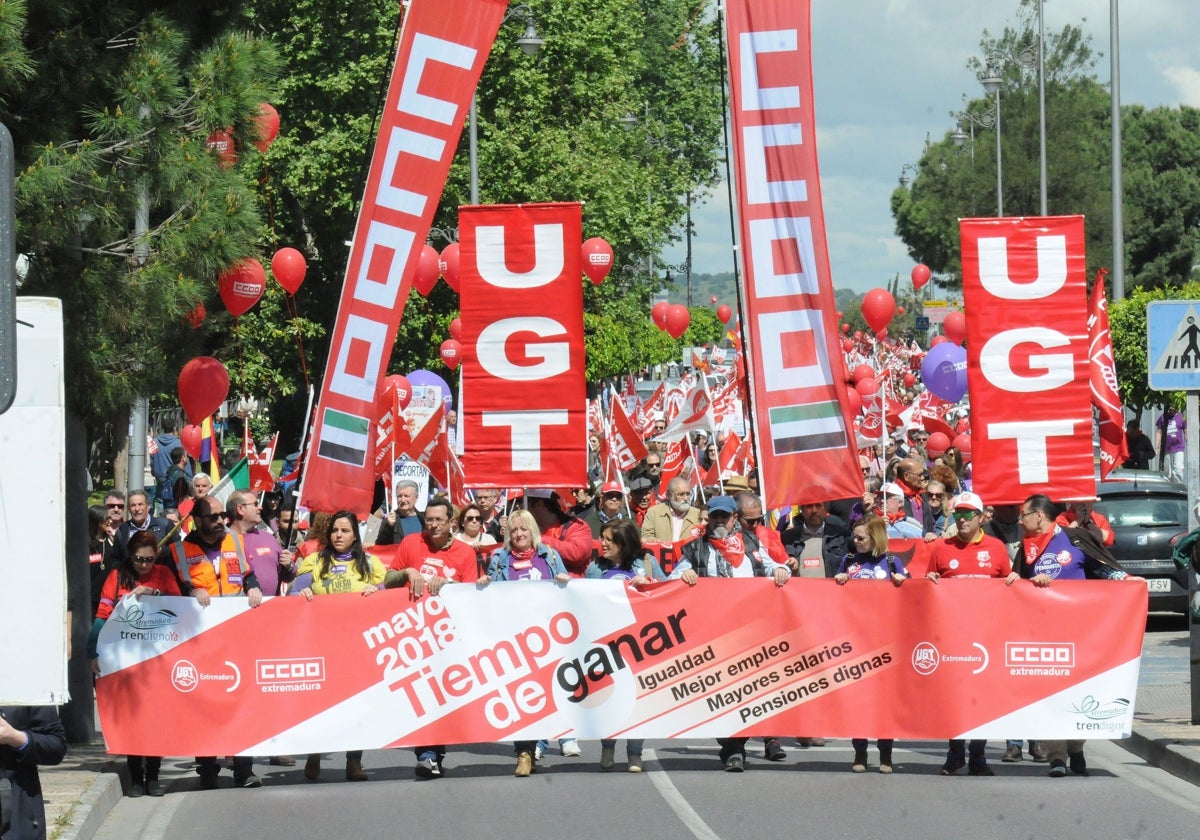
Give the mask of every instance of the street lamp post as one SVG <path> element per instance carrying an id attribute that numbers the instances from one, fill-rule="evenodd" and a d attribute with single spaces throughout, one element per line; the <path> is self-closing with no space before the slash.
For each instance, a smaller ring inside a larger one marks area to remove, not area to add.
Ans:
<path id="1" fill-rule="evenodd" d="M 997 205 L 997 217 L 1003 217 L 1002 172 L 1002 147 L 1000 97 L 1000 90 L 1002 82 L 997 65 L 989 64 L 985 75 L 981 80 L 986 92 L 995 96 L 994 109 L 996 136 Z"/>
<path id="2" fill-rule="evenodd" d="M 915 165 L 906 163 L 902 167 L 901 173 L 898 180 L 901 187 L 907 189 L 911 183 L 912 179 L 908 172 L 917 172 L 917 168 Z"/>
<path id="3" fill-rule="evenodd" d="M 525 34 L 515 42 L 527 56 L 533 57 L 546 42 L 538 36 L 532 11 L 528 5 L 519 5 L 511 8 L 502 19 L 501 26 L 511 19 L 519 19 L 525 23 Z M 477 206 L 480 202 L 479 189 L 478 156 L 477 95 L 473 93 L 469 113 L 469 158 L 470 180 L 470 203 Z"/>

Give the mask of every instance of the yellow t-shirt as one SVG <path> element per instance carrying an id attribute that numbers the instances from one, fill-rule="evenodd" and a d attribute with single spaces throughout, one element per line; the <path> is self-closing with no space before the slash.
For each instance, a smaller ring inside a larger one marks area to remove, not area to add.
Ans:
<path id="1" fill-rule="evenodd" d="M 303 559 L 296 576 L 311 573 L 313 577 L 311 588 L 313 593 L 319 595 L 348 592 L 361 592 L 368 585 L 382 586 L 386 571 L 380 560 L 372 554 L 366 554 L 367 559 L 370 564 L 370 574 L 365 579 L 359 575 L 352 560 L 340 561 L 335 558 L 330 565 L 325 577 L 319 577 L 320 562 L 321 558 L 320 553 L 313 553 Z"/>

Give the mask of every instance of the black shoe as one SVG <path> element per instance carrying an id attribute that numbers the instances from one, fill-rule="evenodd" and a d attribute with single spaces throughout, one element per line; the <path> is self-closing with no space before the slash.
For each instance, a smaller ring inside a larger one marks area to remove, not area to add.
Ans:
<path id="1" fill-rule="evenodd" d="M 940 770 L 939 774 L 945 776 L 952 776 L 956 774 L 958 770 L 963 768 L 967 763 L 963 755 L 948 755 L 946 762 Z"/>
<path id="2" fill-rule="evenodd" d="M 1082 752 L 1068 755 L 1070 772 L 1075 775 L 1085 776 L 1089 775 L 1086 765 L 1085 755 Z"/>
<path id="3" fill-rule="evenodd" d="M 151 797 L 161 797 L 165 795 L 165 790 L 161 783 L 156 779 L 146 781 L 145 788 L 147 795 Z"/>
<path id="4" fill-rule="evenodd" d="M 736 773 L 740 773 L 744 771 L 744 760 L 741 754 L 732 754 L 724 761 L 724 768 L 725 772 Z"/>
<path id="5" fill-rule="evenodd" d="M 200 790 L 215 790 L 218 786 L 218 779 L 217 774 L 213 773 L 214 774 L 202 774 L 200 777 Z"/>
<path id="6" fill-rule="evenodd" d="M 994 771 L 983 762 L 972 762 L 967 769 L 970 776 L 993 776 L 995 775 Z"/>
<path id="7" fill-rule="evenodd" d="M 146 791 L 143 784 L 139 783 L 132 783 L 125 795 L 130 798 L 138 798 L 144 796 Z"/>
<path id="8" fill-rule="evenodd" d="M 241 779 L 235 779 L 235 786 L 245 788 L 260 788 L 262 785 L 261 779 L 252 773 Z"/>
<path id="9" fill-rule="evenodd" d="M 765 756 L 767 760 L 774 761 L 783 761 L 786 757 L 786 753 L 782 748 L 778 739 L 769 739 L 765 744 Z"/>
<path id="10" fill-rule="evenodd" d="M 1050 762 L 1049 776 L 1053 778 L 1061 778 L 1067 776 L 1067 768 L 1066 763 L 1057 759 Z"/>

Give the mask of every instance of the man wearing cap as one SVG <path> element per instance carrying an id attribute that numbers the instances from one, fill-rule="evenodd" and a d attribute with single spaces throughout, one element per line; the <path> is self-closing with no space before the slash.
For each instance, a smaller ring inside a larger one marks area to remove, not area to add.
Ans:
<path id="1" fill-rule="evenodd" d="M 636 467 L 627 474 L 626 486 L 631 506 L 631 513 L 639 528 L 643 525 L 647 514 L 654 502 L 654 485 L 652 481 L 640 467 Z"/>
<path id="2" fill-rule="evenodd" d="M 890 482 L 883 485 L 881 492 L 883 506 L 882 514 L 887 526 L 887 536 L 892 539 L 915 539 L 923 537 L 925 530 L 919 521 L 906 513 L 904 506 L 905 490 L 896 482 Z"/>
<path id="3" fill-rule="evenodd" d="M 581 519 L 590 526 L 593 539 L 599 540 L 602 527 L 611 521 L 628 517 L 626 511 L 625 493 L 619 481 L 609 481 L 601 487 L 600 495 L 595 506 L 585 513 Z"/>
<path id="4" fill-rule="evenodd" d="M 708 517 L 703 536 L 686 544 L 681 553 L 681 557 L 669 579 L 680 580 L 693 587 L 700 577 L 717 578 L 770 577 L 778 587 L 785 585 L 791 576 L 789 567 L 772 559 L 753 535 L 742 531 L 736 517 L 736 505 L 732 496 L 712 496 L 707 503 Z M 745 763 L 745 748 L 748 738 L 719 738 L 720 758 L 726 772 L 743 772 Z"/>
<path id="5" fill-rule="evenodd" d="M 641 529 L 643 542 L 672 543 L 680 541 L 696 526 L 700 525 L 700 511 L 691 504 L 692 489 L 687 479 L 676 477 L 668 483 L 666 501 L 652 507 L 647 512 L 643 520 Z"/>
<path id="6" fill-rule="evenodd" d="M 984 533 L 982 528 L 985 510 L 984 504 L 978 495 L 968 492 L 954 498 L 952 514 L 956 530 L 956 535 L 934 542 L 931 547 L 927 578 L 935 583 L 944 578 L 1002 578 L 1009 587 L 1020 577 L 1013 569 L 1006 547 L 1001 541 Z M 991 776 L 995 773 L 986 765 L 986 740 L 973 738 L 967 746 L 965 739 L 952 739 L 949 743 L 946 761 L 940 771 L 941 775 L 953 775 L 965 765 L 972 776 Z"/>

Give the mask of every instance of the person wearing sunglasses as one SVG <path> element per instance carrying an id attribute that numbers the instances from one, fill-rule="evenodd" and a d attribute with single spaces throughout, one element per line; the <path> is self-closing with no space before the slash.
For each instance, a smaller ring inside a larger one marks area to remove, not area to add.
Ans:
<path id="1" fill-rule="evenodd" d="M 999 578 L 1010 587 L 1020 576 L 1013 570 L 1006 546 L 999 540 L 986 534 L 982 528 L 986 510 L 983 502 L 977 494 L 967 492 L 955 497 L 950 505 L 956 534 L 933 543 L 930 551 L 929 570 L 925 577 L 936 583 L 943 578 Z M 986 740 L 973 738 L 968 745 L 964 739 L 949 740 L 946 761 L 940 771 L 941 775 L 949 776 L 966 766 L 971 776 L 991 776 L 995 773 L 988 766 L 986 760 Z"/>
<path id="2" fill-rule="evenodd" d="M 489 556 L 498 544 L 497 540 L 484 528 L 482 508 L 477 504 L 472 502 L 462 508 L 455 520 L 456 530 L 454 535 L 455 539 L 465 543 L 475 551 L 481 575 L 485 571 Z"/>
<path id="3" fill-rule="evenodd" d="M 192 515 L 195 528 L 185 539 L 171 543 L 171 551 L 178 570 L 182 592 L 195 598 L 205 608 L 213 597 L 248 597 L 250 608 L 256 608 L 262 603 L 263 593 L 259 583 L 245 556 L 240 543 L 225 528 L 227 514 L 220 500 L 210 495 L 196 500 Z M 233 760 L 234 783 L 237 787 L 256 788 L 261 786 L 261 781 L 252 771 L 253 756 L 235 756 Z M 216 756 L 197 757 L 197 768 L 202 790 L 216 789 L 219 770 Z"/>

